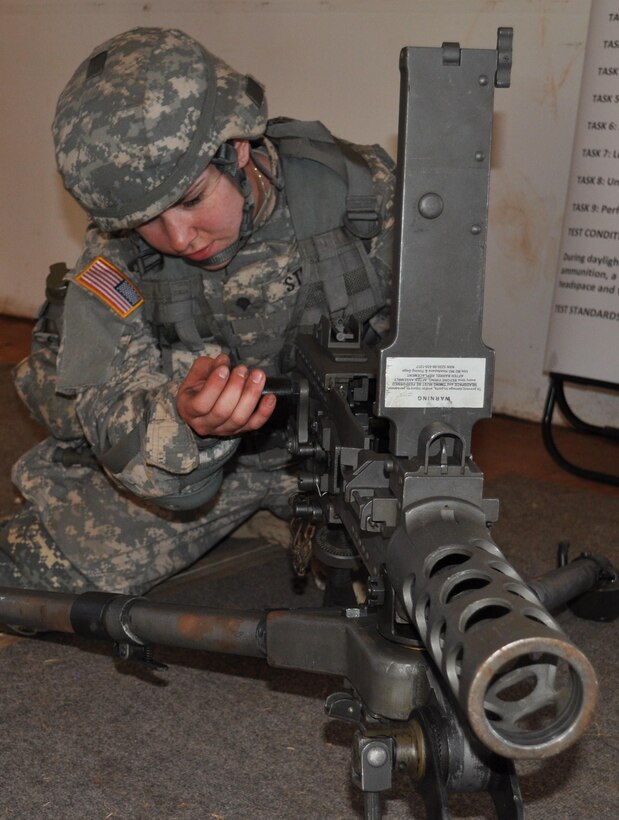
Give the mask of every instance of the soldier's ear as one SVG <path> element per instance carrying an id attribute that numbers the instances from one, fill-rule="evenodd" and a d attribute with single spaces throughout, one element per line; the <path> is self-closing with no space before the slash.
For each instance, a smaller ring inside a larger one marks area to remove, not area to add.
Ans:
<path id="1" fill-rule="evenodd" d="M 250 148 L 249 141 L 245 140 L 233 140 L 233 145 L 237 153 L 238 163 L 238 168 L 244 168 L 248 163 L 250 155 Z"/>

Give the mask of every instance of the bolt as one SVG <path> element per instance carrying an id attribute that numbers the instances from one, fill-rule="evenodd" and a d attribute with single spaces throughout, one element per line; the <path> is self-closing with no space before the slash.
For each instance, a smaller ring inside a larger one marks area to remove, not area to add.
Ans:
<path id="1" fill-rule="evenodd" d="M 345 608 L 345 618 L 361 618 L 363 614 L 362 610 L 358 607 Z"/>
<path id="2" fill-rule="evenodd" d="M 388 761 L 388 754 L 386 748 L 381 744 L 375 743 L 369 745 L 366 749 L 366 760 L 369 765 L 375 768 L 380 768 Z"/>
<path id="3" fill-rule="evenodd" d="M 437 193 L 427 193 L 421 197 L 418 203 L 418 209 L 420 214 L 427 219 L 435 219 L 442 213 L 444 206 L 442 198 Z"/>

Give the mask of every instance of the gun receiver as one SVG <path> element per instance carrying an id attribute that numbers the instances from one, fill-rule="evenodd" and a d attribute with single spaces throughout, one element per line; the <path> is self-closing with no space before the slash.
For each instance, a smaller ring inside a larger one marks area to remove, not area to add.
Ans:
<path id="1" fill-rule="evenodd" d="M 301 482 L 306 494 L 296 499 L 295 513 L 318 525 L 318 554 L 329 566 L 346 566 L 358 554 L 370 576 L 371 603 L 391 606 L 388 617 L 381 618 L 383 635 L 395 641 L 422 641 L 480 741 L 495 753 L 510 758 L 544 757 L 560 751 L 576 739 L 586 727 L 596 699 L 597 679 L 587 659 L 572 643 L 490 538 L 488 523 L 497 520 L 498 502 L 482 498 L 483 476 L 469 455 L 473 423 L 491 413 L 493 354 L 483 343 L 481 334 L 494 80 L 511 33 L 500 29 L 498 51 L 461 49 L 454 43 L 440 49 L 405 49 L 402 53 L 395 297 L 390 340 L 377 351 L 364 346 L 359 327 L 352 322 L 346 334 L 323 319 L 315 334 L 298 337 L 298 368 L 309 385 L 300 398 L 296 453 L 312 455 Z M 342 529 L 354 550 L 342 551 Z"/>

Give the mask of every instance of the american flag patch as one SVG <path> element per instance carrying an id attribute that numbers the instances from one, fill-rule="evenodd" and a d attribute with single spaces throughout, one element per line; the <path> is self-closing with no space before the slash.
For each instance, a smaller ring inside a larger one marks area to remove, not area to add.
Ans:
<path id="1" fill-rule="evenodd" d="M 99 297 L 124 319 L 143 303 L 144 299 L 139 291 L 135 286 L 119 269 L 103 258 L 99 256 L 83 271 L 76 277 L 75 281 Z"/>

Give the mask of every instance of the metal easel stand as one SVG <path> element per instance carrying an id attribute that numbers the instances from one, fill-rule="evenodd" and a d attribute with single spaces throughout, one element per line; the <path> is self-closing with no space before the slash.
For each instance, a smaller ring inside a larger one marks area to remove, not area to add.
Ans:
<path id="1" fill-rule="evenodd" d="M 581 377 L 572 376 L 556 373 L 550 373 L 550 383 L 545 406 L 542 424 L 542 433 L 545 446 L 551 456 L 560 467 L 580 477 L 587 479 L 612 485 L 619 486 L 619 474 L 611 474 L 588 469 L 577 465 L 568 460 L 559 450 L 553 436 L 552 421 L 556 405 L 571 427 L 579 432 L 610 439 L 619 440 L 619 428 L 608 426 L 599 426 L 586 422 L 576 415 L 569 405 L 565 395 L 564 384 L 581 385 L 601 390 L 607 390 L 619 392 L 619 384 Z"/>

